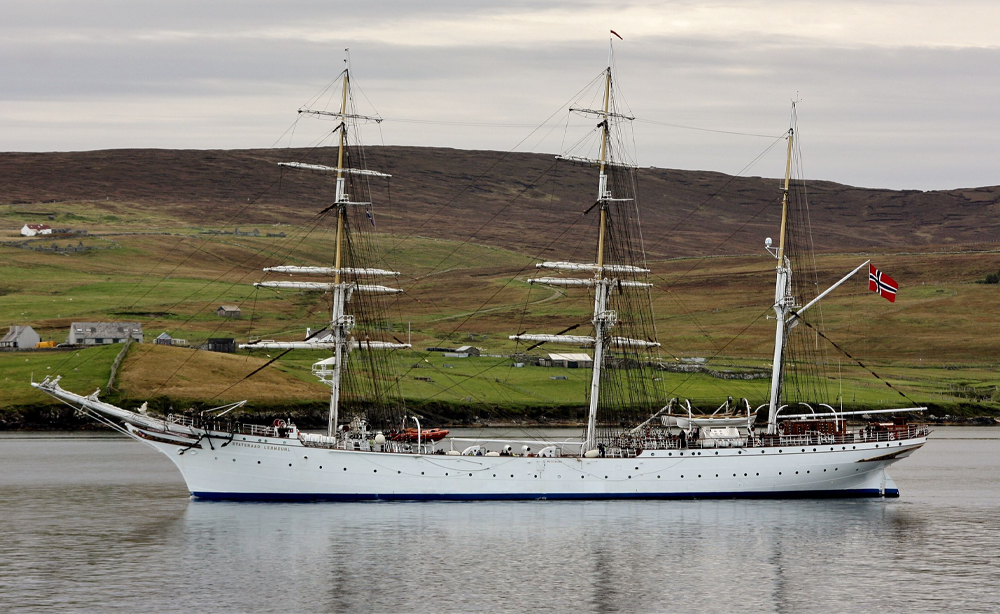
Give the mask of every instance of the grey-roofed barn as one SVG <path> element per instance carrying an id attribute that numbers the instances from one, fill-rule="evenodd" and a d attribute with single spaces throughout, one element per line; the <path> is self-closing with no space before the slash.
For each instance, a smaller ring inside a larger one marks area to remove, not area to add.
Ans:
<path id="1" fill-rule="evenodd" d="M 40 341 L 40 336 L 29 326 L 19 326 L 11 325 L 9 331 L 0 341 L 0 348 L 34 348 Z"/>
<path id="2" fill-rule="evenodd" d="M 129 337 L 140 343 L 144 340 L 141 322 L 73 322 L 66 343 L 70 345 L 97 345 L 117 343 L 124 343 Z"/>
<path id="3" fill-rule="evenodd" d="M 239 306 L 234 305 L 230 305 L 222 304 L 217 310 L 217 315 L 221 317 L 236 318 L 241 318 L 241 310 Z"/>

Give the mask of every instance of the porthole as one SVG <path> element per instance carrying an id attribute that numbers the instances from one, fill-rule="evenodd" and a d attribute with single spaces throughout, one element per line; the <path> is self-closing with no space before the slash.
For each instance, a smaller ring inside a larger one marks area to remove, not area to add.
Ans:
<path id="1" fill-rule="evenodd" d="M 746 478 L 748 474 L 746 473 L 744 473 L 744 475 Z"/>
<path id="2" fill-rule="evenodd" d="M 638 470 L 640 468 L 636 467 L 635 466 L 635 470 Z"/>
<path id="3" fill-rule="evenodd" d="M 759 476 L 759 472 L 755 474 L 757 475 L 755 476 Z"/>
<path id="4" fill-rule="evenodd" d="M 514 478 L 514 475 L 512 474 L 509 476 L 512 478 Z"/>
<path id="5" fill-rule="evenodd" d="M 715 455 L 717 455 L 720 453 L 717 451 L 716 450 Z"/>
<path id="6" fill-rule="evenodd" d="M 738 474 L 733 474 L 733 477 L 736 477 L 737 475 Z"/>
<path id="7" fill-rule="evenodd" d="M 659 479 L 662 477 L 659 475 L 657 475 L 657 478 Z"/>
<path id="8" fill-rule="evenodd" d="M 469 473 L 470 478 L 472 475 L 472 473 Z"/>
<path id="9" fill-rule="evenodd" d="M 807 470 L 807 474 L 811 473 L 809 472 L 811 471 Z"/>
<path id="10" fill-rule="evenodd" d="M 606 474 L 605 479 L 608 479 L 608 477 Z"/>
<path id="11" fill-rule="evenodd" d="M 668 456 L 672 456 L 672 452 L 668 452 Z"/>
<path id="12" fill-rule="evenodd" d="M 375 473 L 377 473 L 377 469 L 376 469 L 372 471 Z"/>
<path id="13" fill-rule="evenodd" d="M 797 475 L 800 473 L 797 471 L 794 473 Z"/>
<path id="14" fill-rule="evenodd" d="M 421 475 L 425 475 L 425 471 L 424 473 L 422 470 Z"/>
<path id="15" fill-rule="evenodd" d="M 827 472 L 827 469 L 823 468 L 825 469 L 822 471 Z"/>
<path id="16" fill-rule="evenodd" d="M 585 476 L 581 475 L 581 477 L 580 475 L 581 479 L 584 479 Z"/>
<path id="17" fill-rule="evenodd" d="M 532 476 L 537 479 L 538 476 L 536 475 Z"/>
<path id="18" fill-rule="evenodd" d="M 684 477 L 684 475 L 679 476 L 683 479 Z"/>
<path id="19" fill-rule="evenodd" d="M 290 462 L 288 466 L 291 467 L 292 467 L 292 465 Z M 234 460 L 235 462 L 235 459 Z"/>
<path id="20" fill-rule="evenodd" d="M 852 446 L 852 449 L 856 449 L 856 446 Z"/>
<path id="21" fill-rule="evenodd" d="M 628 479 L 630 479 L 633 477 L 630 475 L 629 474 Z"/>
<path id="22" fill-rule="evenodd" d="M 777 451 L 780 453 L 784 452 L 780 449 Z"/>
<path id="23" fill-rule="evenodd" d="M 779 472 L 779 476 L 782 475 L 782 472 Z"/>
<path id="24" fill-rule="evenodd" d="M 319 469 L 323 469 L 323 466 L 319 466 Z"/>
<path id="25" fill-rule="evenodd" d="M 261 461 L 257 461 L 257 464 L 261 464 Z"/>
<path id="26" fill-rule="evenodd" d="M 496 476 L 496 474 L 493 474 L 494 479 Z"/>
<path id="27" fill-rule="evenodd" d="M 815 452 L 818 450 L 815 448 L 813 448 L 813 451 Z"/>
<path id="28" fill-rule="evenodd" d="M 650 453 L 650 456 L 653 457 L 655 456 L 655 453 Z"/>
<path id="29" fill-rule="evenodd" d="M 715 477 L 718 478 L 719 476 L 719 474 L 716 474 Z"/>
<path id="30" fill-rule="evenodd" d="M 801 452 L 805 453 L 803 452 L 807 451 L 803 448 L 802 450 L 801 448 Z"/>
<path id="31" fill-rule="evenodd" d="M 765 452 L 765 450 L 761 450 L 761 453 L 764 454 Z"/>
<path id="32" fill-rule="evenodd" d="M 700 473 L 698 476 L 700 479 L 702 477 Z"/>
<path id="33" fill-rule="evenodd" d="M 450 474 L 447 472 L 446 471 L 445 476 L 447 476 Z"/>
<path id="34" fill-rule="evenodd" d="M 739 452 L 738 450 L 738 454 L 742 454 L 742 453 L 741 449 Z"/>
<path id="35" fill-rule="evenodd" d="M 397 471 L 397 474 L 401 474 L 401 471 Z M 322 468 L 321 466 L 320 468 Z"/>

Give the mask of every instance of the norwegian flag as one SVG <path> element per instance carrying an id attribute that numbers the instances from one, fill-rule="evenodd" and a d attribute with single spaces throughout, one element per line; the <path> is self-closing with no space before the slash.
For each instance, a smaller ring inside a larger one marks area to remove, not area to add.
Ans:
<path id="1" fill-rule="evenodd" d="M 896 295 L 898 288 L 898 283 L 890 277 L 886 275 L 872 265 L 869 265 L 869 290 L 877 293 L 884 298 L 891 302 L 895 302 Z"/>

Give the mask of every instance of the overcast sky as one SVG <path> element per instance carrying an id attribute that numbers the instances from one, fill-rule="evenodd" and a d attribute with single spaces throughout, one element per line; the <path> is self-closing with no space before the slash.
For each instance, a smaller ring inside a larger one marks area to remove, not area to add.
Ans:
<path id="1" fill-rule="evenodd" d="M 36 0 L 5 3 L 0 31 L 0 149 L 11 151 L 83 150 L 126 147 L 213 148 L 270 147 L 296 119 L 296 109 L 330 82 L 343 67 L 343 49 L 349 46 L 355 79 L 385 122 L 369 142 L 510 150 L 594 77 L 606 65 L 609 28 L 625 37 L 615 45 L 618 84 L 634 115 L 637 155 L 640 165 L 738 173 L 770 144 L 770 140 L 659 124 L 778 136 L 787 128 L 790 100 L 799 97 L 799 128 L 806 177 L 869 187 L 936 189 L 1000 184 L 1000 1 L 891 0 L 602 2 L 330 1 L 283 2 Z M 745 173 L 777 177 L 784 170 L 777 147 Z M 537 132 L 518 149 L 558 153 L 560 139 Z"/>

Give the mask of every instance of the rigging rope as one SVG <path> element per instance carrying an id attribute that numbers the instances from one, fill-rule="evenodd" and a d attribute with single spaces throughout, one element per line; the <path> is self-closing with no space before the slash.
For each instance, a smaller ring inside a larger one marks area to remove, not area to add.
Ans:
<path id="1" fill-rule="evenodd" d="M 815 331 L 821 337 L 846 356 L 857 363 L 861 367 L 874 377 L 882 382 L 888 387 L 897 393 L 902 397 L 917 406 L 917 402 L 895 387 L 887 380 L 885 380 L 860 360 L 852 355 L 839 345 L 828 337 L 821 331 L 800 316 L 796 319 Z"/>

